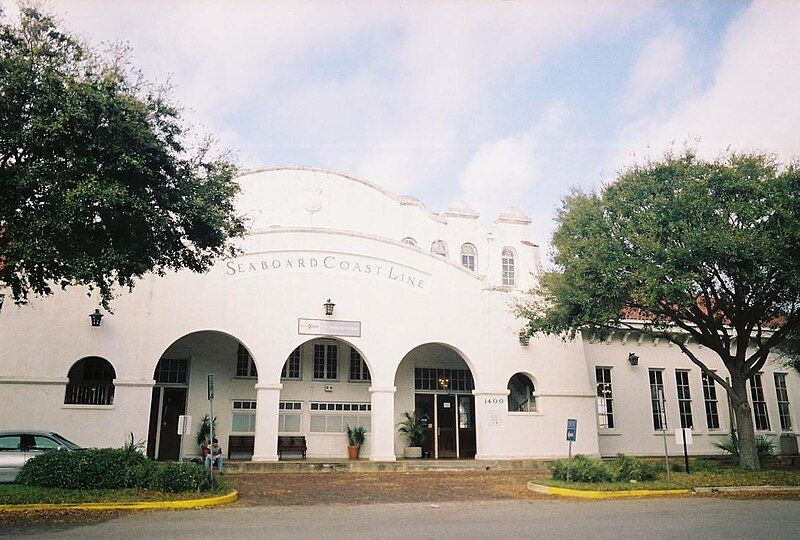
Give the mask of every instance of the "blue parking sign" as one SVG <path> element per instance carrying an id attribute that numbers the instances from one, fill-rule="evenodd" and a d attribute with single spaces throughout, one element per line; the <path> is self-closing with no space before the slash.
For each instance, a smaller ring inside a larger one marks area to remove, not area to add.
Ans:
<path id="1" fill-rule="evenodd" d="M 577 419 L 568 419 L 567 422 L 566 440 L 572 442 L 576 441 Z"/>

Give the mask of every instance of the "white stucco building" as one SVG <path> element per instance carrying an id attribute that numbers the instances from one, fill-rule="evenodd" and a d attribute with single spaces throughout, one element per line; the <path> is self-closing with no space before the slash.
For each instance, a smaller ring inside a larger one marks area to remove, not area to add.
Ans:
<path id="1" fill-rule="evenodd" d="M 54 430 L 84 446 L 119 445 L 129 432 L 148 442 L 148 454 L 164 460 L 178 457 L 177 416 L 186 412 L 194 418 L 193 430 L 208 411 L 207 376 L 214 373 L 216 432 L 227 453 L 257 461 L 278 460 L 278 435 L 305 436 L 308 458 L 339 458 L 347 456 L 345 426 L 363 425 L 368 431 L 362 457 L 380 461 L 402 456 L 405 442 L 396 431 L 404 411 L 416 411 L 427 418 L 426 455 L 432 458 L 508 459 L 561 457 L 566 454 L 565 419 L 578 419 L 575 453 L 657 455 L 663 452 L 658 415 L 652 415 L 651 392 L 663 388 L 669 430 L 683 423 L 693 428 L 692 454 L 718 453 L 712 442 L 729 431 L 729 411 L 723 388 L 706 385 L 699 370 L 673 346 L 623 331 L 602 340 L 535 338 L 523 345 L 518 334 L 524 323 L 513 315 L 514 300 L 535 282 L 539 270 L 540 250 L 528 237 L 529 218 L 511 207 L 486 227 L 469 205 L 454 205 L 435 215 L 413 197 L 399 197 L 370 182 L 333 172 L 308 168 L 276 168 L 249 172 L 240 178 L 239 210 L 249 221 L 250 232 L 240 243 L 241 257 L 220 262 L 207 274 L 184 273 L 143 279 L 131 293 L 122 293 L 97 327 L 88 322 L 98 302 L 76 287 L 19 307 L 6 299 L 0 313 L 0 427 Z M 759 433 L 791 434 L 800 417 L 800 380 L 796 372 L 771 363 L 752 389 Z M 199 452 L 192 436 L 185 453 Z M 700 353 L 721 371 L 725 369 L 708 354 Z M 638 366 L 629 363 L 629 352 L 639 356 Z M 324 303 L 336 304 L 327 316 Z"/>

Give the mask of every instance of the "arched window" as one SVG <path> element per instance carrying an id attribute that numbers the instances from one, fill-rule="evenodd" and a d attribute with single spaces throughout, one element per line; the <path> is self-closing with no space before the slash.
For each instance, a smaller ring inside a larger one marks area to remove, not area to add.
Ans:
<path id="1" fill-rule="evenodd" d="M 447 247 L 444 241 L 440 240 L 437 240 L 432 243 L 431 248 L 431 252 L 435 254 L 440 255 L 447 258 Z"/>
<path id="2" fill-rule="evenodd" d="M 417 243 L 415 239 L 411 237 L 406 237 L 401 240 L 402 243 L 414 246 L 417 246 Z"/>
<path id="3" fill-rule="evenodd" d="M 508 404 L 508 412 L 536 412 L 536 404 L 535 391 L 533 383 L 529 377 L 522 373 L 517 373 L 511 377 L 507 387 L 509 391 Z"/>
<path id="4" fill-rule="evenodd" d="M 114 386 L 113 381 L 116 377 L 114 367 L 106 360 L 99 357 L 86 357 L 76 362 L 70 369 L 68 375 L 69 381 L 67 385 L 64 403 L 69 404 L 92 405 L 112 405 L 114 397 Z"/>
<path id="5" fill-rule="evenodd" d="M 507 286 L 516 286 L 516 273 L 515 254 L 513 248 L 507 247 L 502 250 L 502 285 Z"/>
<path id="6" fill-rule="evenodd" d="M 462 245 L 461 250 L 461 262 L 464 267 L 474 272 L 476 270 L 477 262 L 477 251 L 474 245 L 467 243 Z"/>

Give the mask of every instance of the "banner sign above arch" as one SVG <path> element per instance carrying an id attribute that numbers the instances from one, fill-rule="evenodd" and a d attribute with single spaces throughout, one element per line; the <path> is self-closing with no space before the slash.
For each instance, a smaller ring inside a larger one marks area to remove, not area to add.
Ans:
<path id="1" fill-rule="evenodd" d="M 314 251 L 276 251 L 243 256 L 224 262 L 224 274 L 231 279 L 238 279 L 290 273 L 308 273 L 356 276 L 376 281 L 382 281 L 424 294 L 430 291 L 431 275 L 418 269 L 399 263 L 362 255 L 336 252 Z"/>
<path id="2" fill-rule="evenodd" d="M 334 320 L 322 319 L 308 319 L 302 318 L 298 320 L 298 333 L 305 335 L 326 335 L 344 337 L 361 337 L 361 321 L 355 321 Z"/>

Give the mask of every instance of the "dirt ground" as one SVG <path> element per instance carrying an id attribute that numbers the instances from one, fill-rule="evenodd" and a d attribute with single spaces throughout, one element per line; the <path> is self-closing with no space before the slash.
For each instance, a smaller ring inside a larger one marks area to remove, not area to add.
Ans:
<path id="1" fill-rule="evenodd" d="M 367 472 L 363 473 L 347 472 L 240 474 L 228 476 L 230 484 L 240 492 L 240 505 L 249 506 L 275 505 L 354 504 L 461 501 L 510 499 L 545 499 L 549 497 L 531 492 L 526 487 L 527 481 L 546 476 L 545 472 L 515 471 L 416 471 L 412 472 Z"/>

